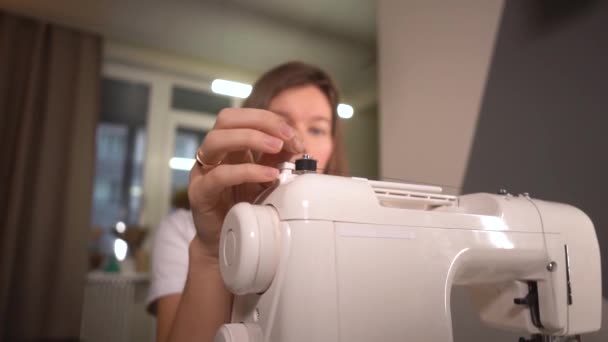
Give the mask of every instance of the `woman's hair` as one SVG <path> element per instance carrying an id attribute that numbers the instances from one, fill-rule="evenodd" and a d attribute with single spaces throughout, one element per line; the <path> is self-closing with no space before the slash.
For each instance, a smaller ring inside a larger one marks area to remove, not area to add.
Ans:
<path id="1" fill-rule="evenodd" d="M 308 85 L 313 85 L 320 89 L 327 98 L 332 109 L 332 127 L 333 149 L 325 170 L 322 171 L 328 174 L 343 175 L 347 174 L 348 169 L 344 147 L 342 132 L 342 126 L 337 114 L 337 106 L 339 102 L 339 95 L 336 87 L 332 79 L 326 72 L 315 66 L 300 62 L 290 62 L 280 65 L 268 71 L 257 80 L 250 95 L 243 103 L 243 107 L 250 108 L 267 109 L 272 99 L 283 91 L 291 88 Z"/>

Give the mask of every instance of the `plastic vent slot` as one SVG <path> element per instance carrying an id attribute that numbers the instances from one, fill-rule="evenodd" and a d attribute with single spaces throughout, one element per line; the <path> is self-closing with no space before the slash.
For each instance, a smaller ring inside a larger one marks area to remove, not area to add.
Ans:
<path id="1" fill-rule="evenodd" d="M 455 196 L 441 194 L 442 190 L 441 187 L 412 184 L 406 184 L 375 181 L 369 181 L 380 204 L 385 207 L 409 209 L 428 210 L 432 210 L 440 207 L 457 205 L 457 197 Z"/>

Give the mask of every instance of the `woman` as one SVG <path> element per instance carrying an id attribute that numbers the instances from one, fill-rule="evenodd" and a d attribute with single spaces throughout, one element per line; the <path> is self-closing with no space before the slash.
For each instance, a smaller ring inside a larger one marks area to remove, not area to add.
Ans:
<path id="1" fill-rule="evenodd" d="M 278 171 L 275 167 L 279 162 L 297 159 L 304 151 L 317 159 L 318 167 L 326 173 L 343 174 L 347 171 L 342 144 L 340 124 L 337 118 L 338 93 L 331 78 L 317 67 L 297 62 L 291 62 L 277 67 L 264 74 L 255 84 L 252 92 L 241 108 L 225 109 L 219 113 L 214 128 L 208 133 L 197 154 L 197 163 L 191 171 L 188 193 L 191 211 L 177 211 L 162 222 L 157 234 L 153 262 L 153 279 L 149 300 L 151 310 L 157 314 L 157 341 L 211 341 L 219 327 L 230 319 L 232 296 L 225 288 L 219 271 L 218 258 L 219 233 L 226 213 L 236 202 L 253 200 L 260 191 L 277 178 Z"/>

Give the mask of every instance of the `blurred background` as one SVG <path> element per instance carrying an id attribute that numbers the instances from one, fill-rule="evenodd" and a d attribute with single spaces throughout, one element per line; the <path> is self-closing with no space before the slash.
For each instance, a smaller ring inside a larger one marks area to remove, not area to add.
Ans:
<path id="1" fill-rule="evenodd" d="M 151 244 L 157 224 L 173 209 L 185 206 L 183 192 L 196 150 L 222 108 L 241 105 L 247 89 L 266 69 L 294 59 L 318 65 L 333 75 L 342 94 L 339 114 L 344 127 L 351 176 L 442 185 L 446 193 L 494 192 L 499 188 L 578 206 L 593 219 L 602 248 L 605 296 L 608 292 L 608 229 L 603 197 L 608 187 L 608 134 L 608 4 L 602 1 L 486 0 L 430 1 L 314 0 L 201 0 L 57 1 L 0 0 L 0 148 L 3 162 L 0 177 L 2 219 L 0 273 L 0 340 L 56 339 L 98 341 L 153 341 L 155 319 L 145 312 Z M 456 341 L 479 340 L 514 341 L 518 336 L 481 327 L 464 292 L 453 292 Z M 608 341 L 605 322 L 603 331 L 589 336 L 588 341 Z M 239 82 L 240 87 L 223 89 L 216 80 Z"/>

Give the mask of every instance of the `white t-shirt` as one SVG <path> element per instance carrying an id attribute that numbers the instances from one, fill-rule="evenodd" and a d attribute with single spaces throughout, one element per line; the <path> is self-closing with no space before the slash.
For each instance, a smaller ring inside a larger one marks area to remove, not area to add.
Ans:
<path id="1" fill-rule="evenodd" d="M 147 307 L 149 312 L 156 314 L 156 301 L 160 298 L 167 295 L 172 294 L 182 293 L 186 282 L 188 267 L 189 249 L 189 245 L 196 233 L 191 211 L 182 209 L 178 209 L 163 219 L 158 228 L 154 240 L 152 260 L 151 284 L 147 300 Z"/>

